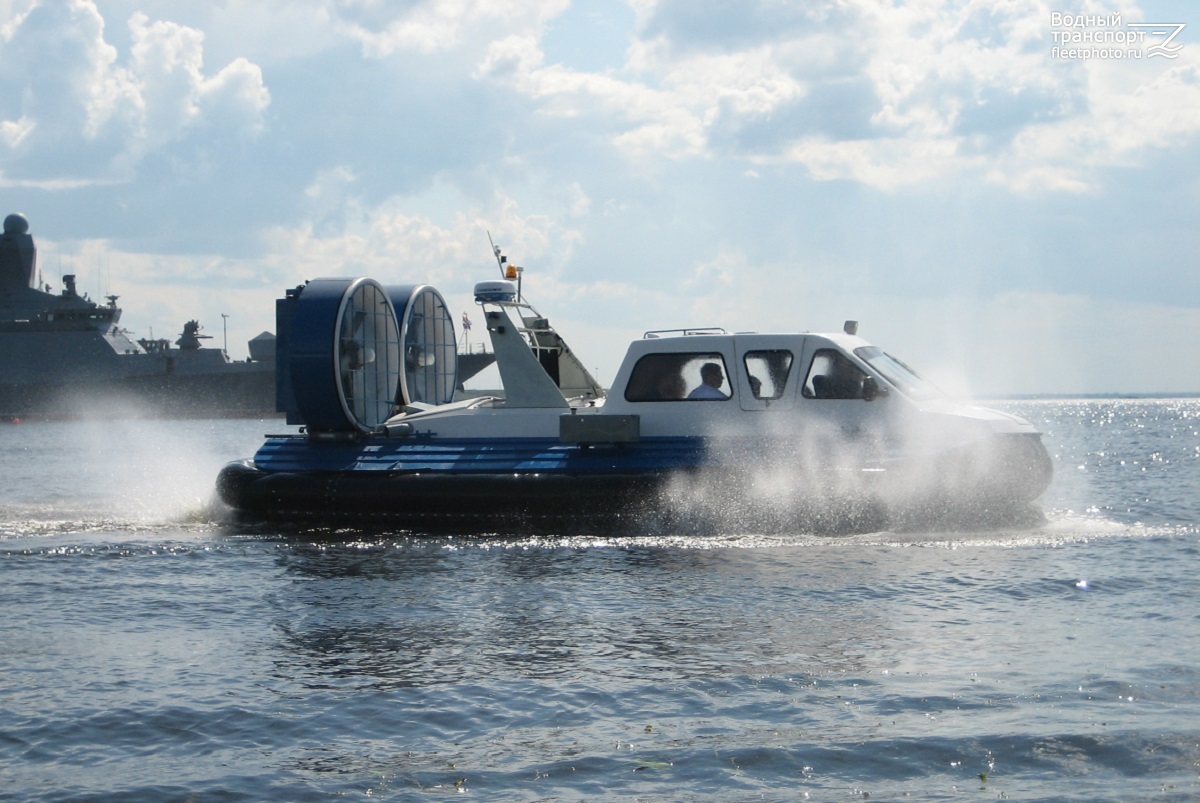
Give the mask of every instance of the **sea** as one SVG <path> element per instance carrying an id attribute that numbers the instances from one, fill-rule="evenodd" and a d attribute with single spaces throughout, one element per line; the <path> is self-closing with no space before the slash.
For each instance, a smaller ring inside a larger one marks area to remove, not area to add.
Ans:
<path id="1" fill-rule="evenodd" d="M 992 404 L 1032 419 L 1043 431 L 1057 470 L 1038 517 L 1018 526 L 830 535 L 732 532 L 703 536 L 531 535 L 515 532 L 472 539 L 384 529 L 280 529 L 239 523 L 212 498 L 213 479 L 224 462 L 251 455 L 265 433 L 289 431 L 279 420 L 94 420 L 0 423 L 0 801 L 280 801 L 383 800 L 590 801 L 1200 800 L 1200 398 L 1027 399 Z"/>

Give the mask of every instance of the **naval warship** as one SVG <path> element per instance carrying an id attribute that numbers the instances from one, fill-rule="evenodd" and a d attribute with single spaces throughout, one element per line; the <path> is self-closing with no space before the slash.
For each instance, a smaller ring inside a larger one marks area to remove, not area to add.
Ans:
<path id="1" fill-rule="evenodd" d="M 177 341 L 137 339 L 119 325 L 122 311 L 111 294 L 100 304 L 79 293 L 74 275 L 63 276 L 63 289 L 56 294 L 37 280 L 35 244 L 25 216 L 12 213 L 5 218 L 0 243 L 0 420 L 128 416 L 208 417 L 277 415 L 275 337 L 266 331 L 249 342 L 250 357 L 245 361 L 231 361 L 225 350 L 204 346 L 199 322 L 189 320 Z M 490 353 L 459 355 L 458 380 L 460 384 L 495 361 Z"/>

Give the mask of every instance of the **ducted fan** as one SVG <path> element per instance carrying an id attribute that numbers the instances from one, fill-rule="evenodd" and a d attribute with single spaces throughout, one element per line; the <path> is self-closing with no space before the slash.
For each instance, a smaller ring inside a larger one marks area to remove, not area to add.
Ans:
<path id="1" fill-rule="evenodd" d="M 277 332 L 277 409 L 287 413 L 288 424 L 303 424 L 312 432 L 371 432 L 406 405 L 417 403 L 442 404 L 452 400 L 457 381 L 457 363 L 453 323 L 443 297 L 428 284 L 386 288 L 371 278 L 361 278 L 320 278 L 288 291 L 276 304 Z"/>

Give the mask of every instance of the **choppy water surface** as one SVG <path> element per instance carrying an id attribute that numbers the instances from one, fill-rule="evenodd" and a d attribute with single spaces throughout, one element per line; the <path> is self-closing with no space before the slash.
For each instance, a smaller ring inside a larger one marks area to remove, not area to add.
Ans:
<path id="1" fill-rule="evenodd" d="M 953 799 L 1186 800 L 1200 797 L 1200 400 L 1035 401 L 1008 405 L 1043 426 L 1058 466 L 1043 524 L 1020 530 L 869 534 L 835 538 L 734 533 L 708 538 L 447 538 L 400 532 L 264 531 L 231 524 L 209 500 L 213 476 L 224 461 L 249 454 L 278 423 L 237 421 L 40 423 L 0 427 L 3 511 L 0 515 L 0 800 L 276 800 L 474 798 L 484 800 L 740 800 Z"/>

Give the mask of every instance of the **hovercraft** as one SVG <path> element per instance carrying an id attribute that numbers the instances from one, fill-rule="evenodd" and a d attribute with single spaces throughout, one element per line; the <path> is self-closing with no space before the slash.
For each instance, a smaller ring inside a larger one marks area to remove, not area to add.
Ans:
<path id="1" fill-rule="evenodd" d="M 369 278 L 314 279 L 277 300 L 277 404 L 298 434 L 269 435 L 254 457 L 226 465 L 216 481 L 219 497 L 243 517 L 282 521 L 387 521 L 407 528 L 476 533 L 543 531 L 621 532 L 810 530 L 844 532 L 900 526 L 913 518 L 1023 516 L 1051 482 L 1051 461 L 1034 425 L 1014 415 L 948 399 L 909 367 L 859 336 L 854 321 L 834 333 L 733 333 L 711 328 L 648 332 L 631 344 L 608 392 L 595 379 L 548 321 L 523 297 L 520 272 L 495 251 L 504 278 L 475 286 L 503 389 L 494 395 L 457 399 L 454 322 L 439 291 L 427 285 L 385 286 Z"/>

